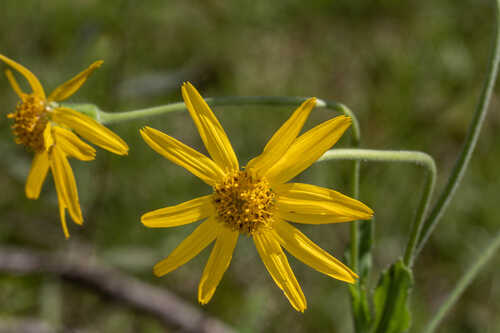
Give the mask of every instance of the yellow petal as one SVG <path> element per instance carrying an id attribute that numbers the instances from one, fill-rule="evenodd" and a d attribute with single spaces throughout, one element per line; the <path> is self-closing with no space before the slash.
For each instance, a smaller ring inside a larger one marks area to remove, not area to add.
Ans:
<path id="1" fill-rule="evenodd" d="M 44 149 L 47 151 L 53 146 L 54 142 L 54 140 L 52 132 L 52 124 L 49 122 L 48 122 L 45 129 L 44 130 L 43 134 L 44 142 Z"/>
<path id="2" fill-rule="evenodd" d="M 230 142 L 223 128 L 207 104 L 192 84 L 188 82 L 183 84 L 182 89 L 182 95 L 186 106 L 191 116 L 210 155 L 217 165 L 227 172 L 239 170 L 239 166 L 238 161 Z"/>
<path id="3" fill-rule="evenodd" d="M 285 255 L 278 242 L 271 233 L 261 232 L 253 235 L 253 239 L 259 254 L 268 271 L 277 285 L 284 293 L 293 307 L 298 311 L 302 312 L 306 309 L 307 305 L 305 297 L 298 283 Z"/>
<path id="4" fill-rule="evenodd" d="M 334 145 L 350 125 L 352 120 L 348 117 L 342 116 L 338 116 L 315 127 L 297 138 L 278 162 L 277 162 L 264 174 L 271 184 L 285 183 L 300 173 L 322 156 L 324 152 Z"/>
<path id="5" fill-rule="evenodd" d="M 186 169 L 209 185 L 213 185 L 224 178 L 224 173 L 220 167 L 209 158 L 175 139 L 155 129 L 149 127 L 145 127 L 139 131 L 143 138 L 150 147 L 157 152 L 174 163 Z"/>
<path id="6" fill-rule="evenodd" d="M 10 70 L 6 69 L 8 70 L 5 70 L 5 74 L 11 86 L 21 100 L 24 100 L 27 94 L 22 91 L 17 82 L 17 81 Z"/>
<path id="7" fill-rule="evenodd" d="M 160 277 L 176 269 L 186 263 L 197 255 L 215 239 L 219 231 L 220 226 L 213 219 L 209 219 L 197 227 L 169 256 L 155 265 L 153 271 L 156 276 Z"/>
<path id="8" fill-rule="evenodd" d="M 83 224 L 83 219 L 79 202 L 75 179 L 71 168 L 64 153 L 56 145 L 52 147 L 50 157 L 50 164 L 56 188 L 65 207 L 67 207 L 70 215 L 74 222 L 78 224 Z"/>
<path id="9" fill-rule="evenodd" d="M 313 185 L 297 183 L 288 183 L 274 186 L 273 191 L 277 194 L 276 201 L 276 212 L 278 216 L 285 220 L 302 223 L 311 224 L 320 224 L 352 221 L 360 219 L 364 220 L 372 218 L 373 212 L 369 207 L 359 201 L 332 190 L 325 188 Z"/>
<path id="10" fill-rule="evenodd" d="M 247 164 L 246 169 L 252 168 L 258 173 L 269 169 L 282 157 L 293 142 L 297 137 L 301 130 L 310 113 L 316 104 L 316 98 L 310 98 L 301 104 L 301 105 L 280 128 L 271 138 L 265 147 L 261 155 L 258 156 L 253 159 Z"/>
<path id="11" fill-rule="evenodd" d="M 66 240 L 67 239 L 70 237 L 69 233 L 66 220 L 66 207 L 64 203 L 64 200 L 58 191 L 57 190 L 59 205 L 59 210 L 61 223 Z"/>
<path id="12" fill-rule="evenodd" d="M 113 153 L 120 155 L 126 155 L 128 152 L 128 146 L 120 137 L 110 130 L 96 121 L 89 117 L 72 109 L 62 107 L 53 110 L 52 115 L 52 120 L 57 123 L 68 127 L 74 130 L 79 135 L 94 144 Z"/>
<path id="13" fill-rule="evenodd" d="M 141 222 L 146 226 L 152 228 L 164 228 L 178 226 L 187 224 L 198 221 L 207 217 L 214 213 L 214 204 L 212 195 L 208 195 L 206 196 L 200 197 L 175 206 L 166 207 L 152 211 L 142 215 Z"/>
<path id="14" fill-rule="evenodd" d="M 33 159 L 31 168 L 27 180 L 25 187 L 25 191 L 27 198 L 32 199 L 38 199 L 42 186 L 47 174 L 49 167 L 49 159 L 47 150 L 40 153 L 36 153 Z"/>
<path id="15" fill-rule="evenodd" d="M 34 74 L 26 68 L 18 63 L 12 60 L 1 54 L 0 55 L 0 60 L 4 61 L 8 65 L 16 70 L 26 78 L 32 89 L 34 94 L 40 98 L 45 99 L 45 93 L 43 88 L 41 84 Z M 12 85 L 12 80 L 11 83 Z"/>
<path id="16" fill-rule="evenodd" d="M 301 261 L 320 272 L 337 279 L 351 283 L 354 283 L 357 275 L 341 262 L 322 249 L 297 229 L 286 222 L 278 219 L 273 224 L 273 232 L 275 237 L 284 248 L 294 256 Z"/>
<path id="17" fill-rule="evenodd" d="M 58 146 L 62 151 L 68 155 L 80 160 L 85 161 L 90 161 L 94 159 L 96 152 L 94 148 L 84 142 L 76 135 L 72 132 L 63 128 L 59 127 L 53 127 L 53 133 Z"/>
<path id="18" fill-rule="evenodd" d="M 222 227 L 203 273 L 198 290 L 198 299 L 201 304 L 205 304 L 209 302 L 213 295 L 223 275 L 229 266 L 231 261 L 233 252 L 237 242 L 239 233 L 228 228 Z"/>
<path id="19" fill-rule="evenodd" d="M 61 101 L 68 98 L 76 92 L 83 84 L 92 73 L 96 69 L 100 67 L 103 61 L 97 61 L 92 64 L 85 70 L 78 74 L 76 76 L 59 86 L 49 95 L 48 100 L 51 101 Z"/>

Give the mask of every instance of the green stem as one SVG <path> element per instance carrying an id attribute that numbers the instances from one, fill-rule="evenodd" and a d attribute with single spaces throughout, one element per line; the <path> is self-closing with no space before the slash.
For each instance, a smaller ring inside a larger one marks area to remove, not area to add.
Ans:
<path id="1" fill-rule="evenodd" d="M 467 272 L 459 281 L 453 290 L 442 305 L 440 307 L 437 313 L 427 326 L 424 332 L 431 333 L 435 331 L 449 310 L 453 307 L 464 291 L 471 283 L 484 266 L 500 248 L 500 233 L 499 231 L 486 249 L 474 263 L 472 267 Z"/>
<path id="2" fill-rule="evenodd" d="M 423 193 L 417 211 L 405 252 L 403 262 L 408 267 L 412 266 L 416 245 L 422 226 L 426 212 L 429 206 L 430 201 L 434 188 L 437 171 L 435 163 L 432 157 L 426 153 L 413 151 L 389 151 L 362 149 L 334 149 L 326 152 L 318 161 L 336 160 L 340 159 L 357 160 L 379 162 L 397 162 L 414 163 L 423 166 L 427 171 L 427 175 Z"/>
<path id="3" fill-rule="evenodd" d="M 463 148 L 456 162 L 448 181 L 437 202 L 425 222 L 422 232 L 418 241 L 418 246 L 417 255 L 423 247 L 442 216 L 454 195 L 466 171 L 473 152 L 476 146 L 487 111 L 497 75 L 500 58 L 500 26 L 499 22 L 500 12 L 500 0 L 496 0 L 496 21 L 495 33 L 493 43 L 493 50 L 490 59 L 488 72 L 479 100 L 476 110 L 468 131 Z"/>

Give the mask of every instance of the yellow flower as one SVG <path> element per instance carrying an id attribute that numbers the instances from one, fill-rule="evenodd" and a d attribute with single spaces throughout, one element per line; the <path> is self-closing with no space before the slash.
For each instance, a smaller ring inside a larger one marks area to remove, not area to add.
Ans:
<path id="1" fill-rule="evenodd" d="M 149 127 L 142 128 L 141 134 L 148 145 L 157 152 L 173 162 L 185 168 L 212 187 L 214 193 L 181 204 L 152 211 L 142 215 L 141 222 L 148 227 L 174 227 L 205 219 L 169 256 L 154 266 L 154 275 L 163 276 L 189 261 L 215 240 L 215 244 L 202 275 L 198 291 L 198 300 L 202 304 L 209 302 L 230 262 L 239 234 L 252 236 L 259 255 L 274 281 L 283 292 L 295 309 L 302 312 L 306 309 L 306 299 L 290 267 L 282 247 L 298 259 L 322 273 L 340 280 L 353 283 L 357 277 L 349 268 L 319 247 L 298 230 L 286 221 L 310 224 L 324 224 L 372 218 L 373 211 L 363 203 L 332 190 L 311 185 L 287 182 L 307 168 L 338 140 L 351 123 L 351 118 L 338 116 L 323 123 L 297 137 L 316 102 L 316 98 L 310 98 L 301 105 L 273 136 L 265 147 L 261 155 L 251 160 L 242 171 L 233 149 L 222 127 L 202 97 L 189 82 L 182 86 L 183 99 L 196 126 L 211 158 L 196 151 L 164 133 Z"/>
<path id="2" fill-rule="evenodd" d="M 18 63 L 0 54 L 0 59 L 25 77 L 32 89 L 32 93 L 26 93 L 21 90 L 11 71 L 7 69 L 5 73 L 12 87 L 21 100 L 18 104 L 15 112 L 8 114 L 8 118 L 15 119 L 12 127 L 16 143 L 23 145 L 35 154 L 25 187 L 26 196 L 31 199 L 37 199 L 49 169 L 52 171 L 59 203 L 60 217 L 65 237 L 69 237 L 66 221 L 66 208 L 74 222 L 81 225 L 83 221 L 76 184 L 72 170 L 68 162 L 68 156 L 84 161 L 89 161 L 95 159 L 95 149 L 81 140 L 72 130 L 82 137 L 99 146 L 116 154 L 123 155 L 128 154 L 128 146 L 122 139 L 108 129 L 89 117 L 69 108 L 60 106 L 57 102 L 64 100 L 74 94 L 86 80 L 91 73 L 101 65 L 103 61 L 97 61 L 85 70 L 58 87 L 47 97 L 41 84 L 33 73 Z"/>

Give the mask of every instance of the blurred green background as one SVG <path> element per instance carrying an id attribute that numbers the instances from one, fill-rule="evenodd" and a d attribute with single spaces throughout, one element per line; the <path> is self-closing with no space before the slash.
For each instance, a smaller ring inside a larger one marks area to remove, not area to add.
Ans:
<path id="1" fill-rule="evenodd" d="M 31 69 L 49 91 L 99 58 L 106 62 L 70 101 L 95 103 L 106 111 L 121 111 L 179 101 L 181 81 L 191 80 L 204 96 L 284 95 L 289 96 L 312 96 L 339 101 L 349 106 L 360 119 L 363 148 L 422 150 L 435 157 L 439 172 L 437 191 L 441 189 L 461 147 L 485 74 L 493 28 L 493 1 L 481 0 L 396 1 L 392 0 L 360 1 L 343 0 L 279 1 L 188 1 L 78 0 L 25 1 L 3 0 L 0 24 L 0 52 Z M 137 130 L 144 125 L 155 127 L 204 152 L 200 139 L 187 112 L 112 125 L 112 129 L 130 144 L 130 155 L 124 159 L 99 149 L 95 162 L 71 161 L 77 181 L 85 222 L 83 227 L 70 223 L 71 240 L 65 241 L 60 225 L 55 191 L 50 176 L 38 201 L 30 201 L 24 197 L 24 185 L 32 155 L 14 143 L 6 116 L 0 116 L 0 247 L 11 246 L 54 252 L 71 252 L 83 245 L 91 258 L 127 272 L 148 283 L 171 290 L 180 297 L 243 332 L 352 332 L 347 285 L 329 278 L 290 258 L 291 263 L 310 305 L 304 314 L 296 313 L 265 270 L 250 239 L 241 236 L 231 265 L 211 302 L 203 307 L 197 305 L 197 285 L 208 256 L 208 250 L 186 265 L 160 279 L 152 275 L 152 265 L 167 255 L 194 228 L 190 226 L 170 229 L 146 229 L 139 221 L 140 214 L 211 192 L 200 180 L 155 153 L 141 140 Z M 413 332 L 418 332 L 500 225 L 498 205 L 500 160 L 498 96 L 494 94 L 490 111 L 466 178 L 442 221 L 415 265 L 415 286 L 412 298 Z M 55 326 L 97 332 L 164 331 L 160 321 L 81 288 L 46 275 L 19 275 L 0 273 L 0 322 L 14 318 L 36 318 Z M 410 165 L 362 164 L 361 199 L 376 211 L 374 266 L 376 275 L 402 254 L 423 183 L 422 170 Z M 443 324 L 439 332 L 500 332 L 500 259 L 498 255 L 469 288 Z M 242 165 L 257 154 L 294 108 L 220 107 L 214 110 L 229 135 Z M 336 162 L 314 166 L 298 177 L 302 181 L 349 192 L 349 162 Z M 349 224 L 300 227 L 311 239 L 341 259 L 349 239 Z M 13 110 L 18 99 L 4 77 L 0 81 L 0 107 L 4 115 Z M 331 112 L 316 110 L 307 124 L 308 128 L 332 116 Z M 347 134 L 337 146 L 349 147 Z"/>

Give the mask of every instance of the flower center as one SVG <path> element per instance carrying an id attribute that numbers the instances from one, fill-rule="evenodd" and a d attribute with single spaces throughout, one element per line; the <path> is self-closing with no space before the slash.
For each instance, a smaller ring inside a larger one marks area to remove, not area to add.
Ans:
<path id="1" fill-rule="evenodd" d="M 45 100 L 35 95 L 28 95 L 25 99 L 16 106 L 16 112 L 8 114 L 7 117 L 14 119 L 14 123 L 11 127 L 15 136 L 15 142 L 26 146 L 30 150 L 37 152 L 43 151 L 44 145 L 43 133 L 48 121 L 47 113 L 48 109 Z"/>
<path id="2" fill-rule="evenodd" d="M 262 227 L 269 227 L 272 222 L 272 214 L 275 195 L 270 188 L 266 179 L 257 179 L 247 171 L 238 171 L 225 178 L 223 182 L 214 186 L 214 196 L 216 211 L 220 221 L 224 223 L 233 230 L 246 234 L 252 234 Z"/>

